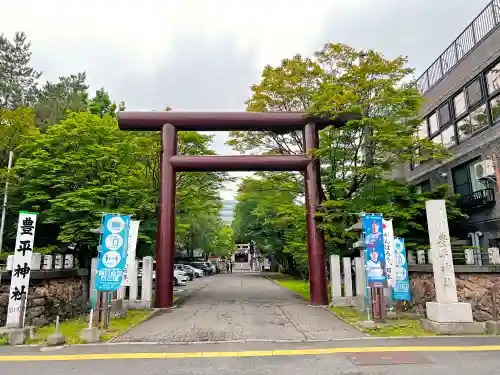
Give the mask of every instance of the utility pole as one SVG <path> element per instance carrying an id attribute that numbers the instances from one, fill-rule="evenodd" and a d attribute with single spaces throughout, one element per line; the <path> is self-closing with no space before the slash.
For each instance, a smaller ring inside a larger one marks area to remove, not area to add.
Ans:
<path id="1" fill-rule="evenodd" d="M 3 198 L 2 213 L 0 227 L 0 254 L 2 250 L 3 241 L 3 237 L 5 224 L 6 214 L 6 206 L 7 208 L 8 193 L 9 179 L 8 176 L 5 184 L 4 199 Z M 13 152 L 11 151 L 10 150 L 9 155 L 7 171 L 10 172 L 12 166 L 13 158 Z"/>

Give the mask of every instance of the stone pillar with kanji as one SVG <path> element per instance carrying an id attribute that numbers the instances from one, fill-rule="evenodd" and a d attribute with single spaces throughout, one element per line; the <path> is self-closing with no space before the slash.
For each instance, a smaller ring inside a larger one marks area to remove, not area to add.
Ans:
<path id="1" fill-rule="evenodd" d="M 426 307 L 427 319 L 423 320 L 422 324 L 425 329 L 436 332 L 448 334 L 459 333 L 481 333 L 485 330 L 481 324 L 473 322 L 473 317 L 470 303 L 460 302 L 458 300 L 455 275 L 446 209 L 446 204 L 444 200 L 430 200 L 426 202 L 426 208 L 427 220 L 433 271 L 436 291 L 436 302 L 427 302 Z"/>

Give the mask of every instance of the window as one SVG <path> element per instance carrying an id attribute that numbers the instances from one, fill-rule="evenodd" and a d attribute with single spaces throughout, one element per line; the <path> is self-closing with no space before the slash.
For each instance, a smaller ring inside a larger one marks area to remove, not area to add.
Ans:
<path id="1" fill-rule="evenodd" d="M 489 239 L 488 241 L 489 247 L 495 247 L 500 248 L 500 238 L 492 238 L 494 239 Z"/>
<path id="2" fill-rule="evenodd" d="M 488 72 L 487 71 L 486 78 L 488 89 L 488 91 L 490 94 L 495 92 L 500 89 L 500 63 L 499 63 Z"/>
<path id="3" fill-rule="evenodd" d="M 456 144 L 455 131 L 453 126 L 449 126 L 449 127 L 445 129 L 439 134 L 430 140 L 436 144 L 440 144 L 447 148 L 448 148 Z"/>
<path id="4" fill-rule="evenodd" d="M 428 134 L 427 121 L 422 121 L 419 127 L 417 135 L 419 139 L 426 138 L 428 137 Z"/>
<path id="5" fill-rule="evenodd" d="M 430 192 L 431 191 L 431 187 L 430 180 L 425 180 L 427 181 L 421 182 L 421 183 L 417 185 L 417 192 L 420 193 Z"/>
<path id="6" fill-rule="evenodd" d="M 464 92 L 460 92 L 454 99 L 454 101 L 455 113 L 456 117 L 458 117 L 466 112 L 467 107 L 466 109 L 465 97 Z"/>
<path id="7" fill-rule="evenodd" d="M 457 123 L 457 130 L 459 141 L 462 141 L 468 138 L 472 134 L 471 131 L 471 127 L 469 115 L 462 120 L 458 122 Z"/>
<path id="8" fill-rule="evenodd" d="M 496 97 L 490 101 L 491 112 L 493 123 L 499 122 L 500 120 L 500 96 L 498 96 Z"/>
<path id="9" fill-rule="evenodd" d="M 448 125 L 451 119 L 449 107 L 448 103 L 447 103 L 445 104 L 439 108 L 438 112 L 439 114 L 439 122 L 441 127 Z"/>
<path id="10" fill-rule="evenodd" d="M 437 113 L 433 113 L 429 118 L 429 122 L 430 134 L 432 134 L 436 133 L 439 129 L 438 121 L 437 117 Z"/>
<path id="11" fill-rule="evenodd" d="M 486 189 L 485 184 L 478 180 L 475 174 L 474 166 L 478 161 L 476 158 L 475 160 L 465 163 L 457 167 L 452 170 L 453 184 L 455 193 L 457 193 L 463 196 L 480 190 Z"/>
<path id="12" fill-rule="evenodd" d="M 449 126 L 449 127 L 442 131 L 441 136 L 442 134 L 442 143 L 444 147 L 448 148 L 456 144 L 456 142 L 454 126 Z"/>
<path id="13" fill-rule="evenodd" d="M 455 193 L 462 195 L 466 195 L 472 193 L 472 188 L 470 179 L 469 170 L 467 164 L 457 167 L 452 170 L 452 174 L 454 189 Z"/>
<path id="14" fill-rule="evenodd" d="M 488 127 L 488 116 L 487 112 L 486 105 L 484 104 L 473 112 L 472 112 L 470 116 L 471 121 L 471 128 L 472 134 L 473 134 L 487 127 Z"/>
<path id="15" fill-rule="evenodd" d="M 438 134 L 438 135 L 431 139 L 431 141 L 437 144 L 442 144 L 442 138 L 441 134 Z"/>
<path id="16" fill-rule="evenodd" d="M 457 130 L 459 141 L 462 141 L 469 137 L 473 134 L 488 127 L 488 117 L 487 112 L 486 105 L 482 105 L 482 106 L 478 108 L 469 115 L 468 115 L 463 119 L 457 122 Z"/>
<path id="17" fill-rule="evenodd" d="M 419 148 L 415 148 L 414 151 L 414 156 L 413 160 L 411 164 L 411 167 L 412 169 L 416 167 L 422 163 L 418 158 L 420 157 L 420 150 Z"/>
<path id="18" fill-rule="evenodd" d="M 482 98 L 481 85 L 479 79 L 477 79 L 469 85 L 465 90 L 467 94 L 467 103 L 469 108 L 473 106 L 479 102 Z"/>

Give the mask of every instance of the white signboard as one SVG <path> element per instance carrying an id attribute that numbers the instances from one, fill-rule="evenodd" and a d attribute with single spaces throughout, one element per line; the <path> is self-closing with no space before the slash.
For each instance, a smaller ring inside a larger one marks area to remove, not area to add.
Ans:
<path id="1" fill-rule="evenodd" d="M 394 237 L 392 220 L 383 220 L 383 234 L 384 246 L 385 264 L 385 268 L 387 277 L 387 281 L 388 287 L 392 287 L 394 283 L 393 281 L 394 277 L 395 254 L 394 247 Z"/>
<path id="2" fill-rule="evenodd" d="M 130 223 L 128 241 L 127 255 L 123 278 L 122 281 L 122 286 L 134 286 L 137 282 L 136 256 L 136 248 L 140 221 L 135 220 L 131 220 Z"/>
<path id="3" fill-rule="evenodd" d="M 34 240 L 37 214 L 20 211 L 13 263 L 12 273 L 7 316 L 7 327 L 19 327 L 24 325 L 24 318 L 26 309 L 30 276 L 31 272 L 32 256 Z M 22 301 L 24 298 L 24 311 L 21 312 Z"/>

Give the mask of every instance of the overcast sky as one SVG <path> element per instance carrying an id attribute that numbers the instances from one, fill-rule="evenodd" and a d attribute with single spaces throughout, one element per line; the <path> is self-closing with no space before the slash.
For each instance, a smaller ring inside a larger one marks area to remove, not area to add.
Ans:
<path id="1" fill-rule="evenodd" d="M 261 70 L 265 64 L 278 64 L 280 59 L 298 54 L 310 54 L 327 42 L 342 42 L 360 49 L 374 48 L 389 57 L 407 55 L 411 65 L 422 73 L 487 4 L 487 0 L 220 0 L 143 0 L 139 1 L 91 0 L 80 2 L 57 0 L 26 0 L 20 1 L 0 0 L 0 32 L 10 37 L 16 30 L 25 31 L 32 41 L 34 65 L 48 80 L 86 70 L 92 91 L 104 86 L 116 101 L 124 100 L 129 110 L 161 110 L 168 104 L 175 110 L 244 110 L 244 101 L 249 97 L 249 85 L 258 82 Z M 217 134 L 215 149 L 220 153 L 231 153 L 225 144 L 226 134 Z M 224 199 L 233 195 L 226 191 Z"/>

